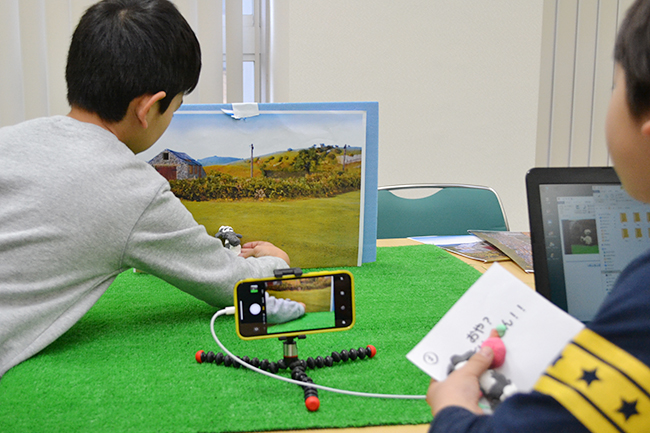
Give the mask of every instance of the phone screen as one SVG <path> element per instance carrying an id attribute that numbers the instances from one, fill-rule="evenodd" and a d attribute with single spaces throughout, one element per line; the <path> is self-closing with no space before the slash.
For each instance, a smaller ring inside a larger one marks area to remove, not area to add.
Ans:
<path id="1" fill-rule="evenodd" d="M 240 337 L 244 339 L 286 336 L 350 329 L 354 323 L 354 295 L 352 275 L 346 271 L 322 272 L 295 277 L 274 278 L 242 281 L 235 288 L 235 300 L 237 319 L 237 331 Z"/>

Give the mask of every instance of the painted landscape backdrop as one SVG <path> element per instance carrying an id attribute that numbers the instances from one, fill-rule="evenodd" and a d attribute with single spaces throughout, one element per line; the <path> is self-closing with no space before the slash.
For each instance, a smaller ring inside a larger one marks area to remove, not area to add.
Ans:
<path id="1" fill-rule="evenodd" d="M 222 225 L 227 225 L 243 236 L 242 241 L 266 240 L 285 250 L 290 255 L 292 267 L 310 268 L 352 266 L 360 264 L 360 231 L 363 155 L 364 142 L 359 142 L 359 132 L 323 135 L 321 131 L 324 117 L 310 116 L 314 126 L 309 134 L 312 143 L 304 147 L 307 137 L 296 142 L 297 124 L 304 130 L 304 119 L 291 118 L 290 114 L 272 117 L 280 122 L 257 118 L 236 121 L 222 114 L 201 117 L 209 127 L 199 136 L 197 130 L 205 127 L 197 123 L 197 116 L 181 115 L 177 113 L 168 131 L 156 146 L 155 154 L 145 155 L 147 161 L 169 180 L 172 190 L 210 235 L 215 235 Z M 214 126 L 220 123 L 248 131 L 236 140 Z M 265 143 L 276 133 L 270 129 L 282 129 L 287 138 L 284 145 L 277 139 L 270 148 Z M 209 137 L 210 144 L 207 149 L 196 139 L 200 136 Z M 350 128 L 350 122 L 337 115 L 333 120 Z M 361 122 L 351 130 L 362 130 L 365 137 L 365 124 Z"/>

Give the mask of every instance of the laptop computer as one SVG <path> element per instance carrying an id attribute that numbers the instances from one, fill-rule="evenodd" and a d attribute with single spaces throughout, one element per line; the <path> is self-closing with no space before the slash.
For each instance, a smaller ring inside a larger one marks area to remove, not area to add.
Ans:
<path id="1" fill-rule="evenodd" d="M 526 185 L 536 290 L 555 304 L 579 320 L 587 323 L 593 318 L 606 295 L 611 291 L 619 274 L 629 262 L 650 248 L 650 205 L 642 203 L 630 197 L 623 189 L 613 167 L 589 167 L 585 168 L 533 168 L 526 174 Z"/>

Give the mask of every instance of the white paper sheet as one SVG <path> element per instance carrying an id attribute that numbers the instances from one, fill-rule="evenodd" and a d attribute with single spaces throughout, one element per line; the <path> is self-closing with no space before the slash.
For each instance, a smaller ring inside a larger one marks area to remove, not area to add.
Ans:
<path id="1" fill-rule="evenodd" d="M 497 324 L 504 323 L 508 329 L 502 339 L 507 349 L 505 363 L 497 370 L 513 382 L 520 391 L 529 391 L 549 364 L 554 361 L 566 344 L 584 327 L 582 323 L 560 309 L 526 285 L 498 264 L 494 264 L 456 303 L 423 339 L 407 354 L 407 358 L 426 373 L 437 380 L 446 379 L 451 357 L 477 349 Z"/>
<path id="2" fill-rule="evenodd" d="M 467 243 L 481 242 L 482 239 L 474 235 L 450 235 L 448 236 L 427 236 L 409 237 L 408 239 L 414 240 L 421 243 L 435 245 L 439 246 L 452 245 Z"/>

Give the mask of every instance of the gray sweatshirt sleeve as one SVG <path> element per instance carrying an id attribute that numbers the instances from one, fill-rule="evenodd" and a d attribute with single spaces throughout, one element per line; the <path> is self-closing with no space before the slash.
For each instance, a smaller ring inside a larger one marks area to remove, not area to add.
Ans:
<path id="1" fill-rule="evenodd" d="M 238 281 L 247 278 L 272 277 L 274 269 L 289 267 L 285 261 L 277 257 L 243 258 L 223 247 L 221 241 L 209 235 L 204 228 L 195 221 L 192 215 L 171 192 L 167 183 L 164 184 L 135 225 L 127 243 L 122 260 L 124 266 L 136 268 L 154 275 L 182 290 L 214 306 L 229 306 L 233 304 L 233 288 Z"/>
<path id="2" fill-rule="evenodd" d="M 265 298 L 267 317 L 267 322 L 270 323 L 277 324 L 286 322 L 300 318 L 305 314 L 305 308 L 301 303 L 287 299 L 279 299 L 269 295 L 268 293 L 265 293 Z"/>

